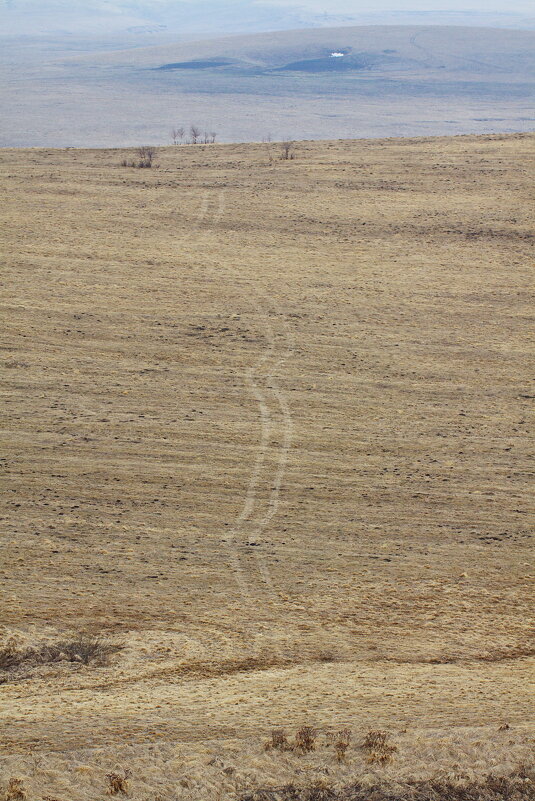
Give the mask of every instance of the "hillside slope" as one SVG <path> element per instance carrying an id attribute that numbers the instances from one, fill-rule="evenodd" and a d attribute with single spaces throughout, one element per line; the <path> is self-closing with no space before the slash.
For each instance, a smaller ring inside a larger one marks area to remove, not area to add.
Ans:
<path id="1" fill-rule="evenodd" d="M 129 799 L 240 800 L 257 786 L 362 780 L 403 788 L 411 777 L 462 782 L 508 772 L 529 761 L 530 599 L 529 441 L 533 175 L 535 136 L 521 135 L 418 140 L 299 143 L 292 161 L 281 161 L 277 144 L 169 148 L 158 153 L 159 169 L 141 170 L 118 166 L 132 154 L 115 151 L 1 151 L 5 327 L 3 358 L 5 423 L 2 564 L 2 719 L 0 791 L 11 778 L 22 779 L 29 800 L 92 801 L 106 797 L 107 774 L 131 770 Z M 318 727 L 318 748 L 309 754 L 263 750 L 272 727 L 284 727 L 289 737 L 305 723 Z M 123 646 L 104 663 L 67 657 L 80 628 Z M 369 729 L 386 730 L 398 750 L 385 765 L 360 748 Z M 328 735 L 348 726 L 354 735 L 345 761 L 337 762 Z"/>

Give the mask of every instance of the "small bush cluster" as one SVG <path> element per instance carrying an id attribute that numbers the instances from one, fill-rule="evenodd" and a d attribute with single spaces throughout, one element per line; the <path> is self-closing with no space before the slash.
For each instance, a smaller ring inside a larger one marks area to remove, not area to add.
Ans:
<path id="1" fill-rule="evenodd" d="M 316 749 L 318 733 L 312 726 L 303 726 L 296 732 L 293 742 L 289 740 L 284 729 L 273 729 L 270 740 L 265 745 L 265 751 L 292 752 L 302 755 L 310 753 Z M 393 754 L 397 752 L 397 746 L 390 743 L 388 733 L 383 731 L 369 731 L 361 746 L 367 753 L 367 760 L 370 764 L 377 763 L 384 765 L 391 761 Z M 337 762 L 342 763 L 346 761 L 347 753 L 351 743 L 352 735 L 351 729 L 345 728 L 339 731 L 327 735 L 327 744 L 333 747 Z"/>
<path id="2" fill-rule="evenodd" d="M 19 647 L 16 638 L 10 638 L 4 646 L 0 648 L 0 672 L 4 672 L 4 679 L 7 673 L 19 669 L 60 662 L 68 662 L 86 665 L 93 664 L 106 665 L 111 656 L 122 649 L 122 645 L 109 642 L 94 634 L 81 633 L 73 638 L 50 643 L 44 643 L 34 647 Z"/>
<path id="3" fill-rule="evenodd" d="M 25 801 L 27 795 L 24 786 L 23 780 L 18 778 L 10 778 L 7 787 L 4 792 L 2 798 L 3 801 Z"/>
<path id="4" fill-rule="evenodd" d="M 313 727 L 307 726 L 303 726 L 297 730 L 293 743 L 289 741 L 285 732 L 283 729 L 276 729 L 272 731 L 270 740 L 265 744 L 265 751 L 293 752 L 304 754 L 309 753 L 315 749 L 317 733 Z"/>
<path id="5" fill-rule="evenodd" d="M 295 157 L 295 142 L 291 141 L 292 140 L 288 140 L 281 143 L 281 152 L 280 156 L 281 160 L 293 160 Z"/>
<path id="6" fill-rule="evenodd" d="M 274 729 L 271 734 L 271 739 L 266 743 L 265 750 L 270 751 L 274 750 L 282 752 L 294 750 L 291 744 L 288 740 L 285 731 L 282 729 Z"/>
<path id="7" fill-rule="evenodd" d="M 295 737 L 294 750 L 299 753 L 306 754 L 315 750 L 315 746 L 317 734 L 316 730 L 309 726 L 302 726 L 297 732 Z"/>
<path id="8" fill-rule="evenodd" d="M 337 762 L 342 763 L 346 761 L 346 755 L 350 745 L 352 737 L 352 733 L 350 729 L 346 728 L 336 733 L 329 738 L 333 746 L 335 753 Z"/>
<path id="9" fill-rule="evenodd" d="M 154 165 L 154 160 L 156 153 L 156 148 L 151 146 L 140 146 L 137 151 L 137 158 L 133 160 L 122 159 L 121 167 L 140 168 L 152 168 Z"/>
<path id="10" fill-rule="evenodd" d="M 107 794 L 110 795 L 127 794 L 128 790 L 128 780 L 131 775 L 131 771 L 127 769 L 121 774 L 113 772 L 106 775 L 108 782 Z"/>
<path id="11" fill-rule="evenodd" d="M 397 747 L 389 742 L 389 736 L 386 731 L 369 731 L 362 744 L 362 748 L 367 752 L 367 761 L 371 764 L 378 763 L 385 764 L 391 761 L 394 753 L 398 751 Z"/>

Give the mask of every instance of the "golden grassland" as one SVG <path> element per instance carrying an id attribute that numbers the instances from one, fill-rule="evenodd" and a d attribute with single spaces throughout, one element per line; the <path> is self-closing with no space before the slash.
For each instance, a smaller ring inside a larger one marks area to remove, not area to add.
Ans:
<path id="1" fill-rule="evenodd" d="M 277 143 L 161 149 L 154 170 L 119 167 L 124 150 L 0 150 L 4 328 L 2 362 L 5 423 L 2 579 L 2 785 L 7 799 L 101 801 L 122 785 L 135 801 L 243 799 L 262 787 L 388 785 L 403 794 L 414 780 L 474 782 L 527 765 L 533 740 L 530 725 L 530 579 L 528 466 L 529 386 L 534 135 L 298 143 L 293 160 L 282 161 Z M 284 728 L 289 740 L 305 724 L 317 729 L 315 750 L 264 748 L 274 729 Z M 369 730 L 384 730 L 396 750 L 377 760 L 362 745 Z M 77 652 L 79 631 L 98 636 L 95 651 Z M 334 744 L 347 727 L 352 733 L 341 759 Z M 520 797 L 533 792 L 522 768 Z"/>

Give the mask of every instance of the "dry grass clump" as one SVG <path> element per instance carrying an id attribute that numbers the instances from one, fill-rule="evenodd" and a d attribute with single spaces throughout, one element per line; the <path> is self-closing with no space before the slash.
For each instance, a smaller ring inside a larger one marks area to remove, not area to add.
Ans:
<path id="1" fill-rule="evenodd" d="M 128 790 L 128 780 L 131 775 L 131 771 L 127 769 L 121 774 L 113 772 L 106 775 L 109 785 L 106 793 L 109 795 L 127 794 Z"/>
<path id="2" fill-rule="evenodd" d="M 347 753 L 352 739 L 352 733 L 350 729 L 346 728 L 334 734 L 331 739 L 335 752 L 337 762 L 341 763 L 345 762 Z"/>
<path id="3" fill-rule="evenodd" d="M 292 745 L 288 740 L 285 731 L 282 729 L 274 729 L 271 733 L 271 739 L 266 743 L 265 748 L 266 751 L 275 751 L 286 752 L 292 750 Z"/>
<path id="4" fill-rule="evenodd" d="M 2 796 L 2 801 L 25 801 L 27 795 L 24 786 L 23 780 L 18 778 L 10 778 L 7 787 Z"/>
<path id="5" fill-rule="evenodd" d="M 20 662 L 20 653 L 16 638 L 13 637 L 9 638 L 4 646 L 0 648 L 0 670 L 7 671 L 15 667 L 17 667 Z"/>
<path id="6" fill-rule="evenodd" d="M 385 764 L 391 761 L 394 753 L 398 751 L 397 747 L 389 742 L 389 734 L 384 731 L 375 730 L 368 732 L 362 744 L 362 748 L 367 752 L 367 759 L 368 763 L 372 764 L 376 763 Z"/>
<path id="7" fill-rule="evenodd" d="M 85 665 L 93 664 L 106 665 L 112 655 L 122 649 L 122 645 L 105 640 L 99 636 L 82 632 L 71 639 L 60 640 L 54 643 L 42 643 L 35 647 L 21 647 L 15 638 L 10 638 L 0 650 L 0 670 L 6 674 L 19 669 L 30 668 L 42 665 L 63 662 L 79 663 Z M 5 680 L 9 677 L 4 675 Z"/>
<path id="8" fill-rule="evenodd" d="M 272 731 L 270 740 L 265 744 L 265 751 L 293 752 L 301 754 L 306 754 L 315 750 L 315 745 L 317 736 L 317 732 L 312 726 L 302 726 L 296 733 L 293 743 L 289 741 L 283 729 L 276 729 Z"/>
<path id="9" fill-rule="evenodd" d="M 316 746 L 315 745 L 317 736 L 317 732 L 313 727 L 307 726 L 303 726 L 296 732 L 294 748 L 298 753 L 306 754 L 314 751 Z"/>

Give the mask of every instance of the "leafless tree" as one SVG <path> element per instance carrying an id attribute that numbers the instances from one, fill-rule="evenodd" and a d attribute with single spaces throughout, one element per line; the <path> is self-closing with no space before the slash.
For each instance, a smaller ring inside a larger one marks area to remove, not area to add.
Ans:
<path id="1" fill-rule="evenodd" d="M 190 131 L 191 143 L 193 144 L 197 144 L 199 139 L 201 135 L 201 131 L 197 126 L 193 125 L 190 126 Z"/>
<path id="2" fill-rule="evenodd" d="M 177 145 L 183 141 L 185 134 L 185 128 L 181 126 L 179 127 L 173 128 L 171 133 L 174 145 Z"/>
<path id="3" fill-rule="evenodd" d="M 295 142 L 290 140 L 286 140 L 281 143 L 281 159 L 286 160 L 295 159 L 294 147 L 295 149 Z"/>
<path id="4" fill-rule="evenodd" d="M 211 132 L 209 135 L 210 143 L 214 144 L 216 140 L 217 134 L 217 132 Z"/>

